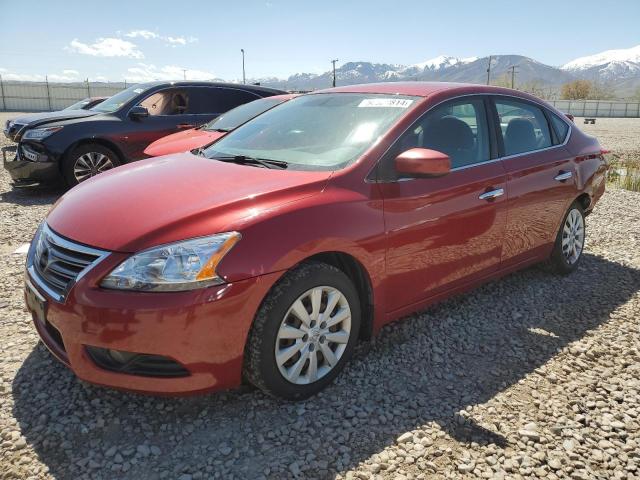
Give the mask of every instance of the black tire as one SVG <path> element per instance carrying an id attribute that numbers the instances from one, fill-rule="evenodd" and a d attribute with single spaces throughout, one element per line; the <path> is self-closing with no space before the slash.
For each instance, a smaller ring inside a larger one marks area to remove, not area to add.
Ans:
<path id="1" fill-rule="evenodd" d="M 569 208 L 565 215 L 558 231 L 551 256 L 545 265 L 549 271 L 563 275 L 568 275 L 577 269 L 582 257 L 582 254 L 586 237 L 586 226 L 584 212 L 582 205 L 578 202 L 574 202 Z M 582 220 L 583 230 L 583 238 L 579 256 L 576 260 L 572 262 L 564 255 L 562 242 L 564 235 L 564 229 L 570 214 L 575 210 L 578 212 Z"/>
<path id="2" fill-rule="evenodd" d="M 361 313 L 358 292 L 346 274 L 332 265 L 314 262 L 302 264 L 282 277 L 265 298 L 256 316 L 249 335 L 245 350 L 244 375 L 248 381 L 269 395 L 288 400 L 299 400 L 307 398 L 319 392 L 333 381 L 353 354 L 353 350 L 357 342 L 361 323 Z M 331 370 L 314 382 L 302 385 L 290 382 L 281 373 L 277 364 L 275 350 L 278 332 L 288 310 L 299 297 L 315 287 L 326 286 L 339 290 L 347 300 L 351 315 L 351 327 L 349 339 L 342 355 Z"/>
<path id="3" fill-rule="evenodd" d="M 74 172 L 75 165 L 83 156 L 95 154 L 104 155 L 108 160 L 113 165 L 105 170 L 119 166 L 121 163 L 117 154 L 110 149 L 99 144 L 85 144 L 74 149 L 65 156 L 62 167 L 62 173 L 66 182 L 69 187 L 72 187 L 80 183 Z M 96 174 L 95 173 L 85 178 L 87 179 Z"/>

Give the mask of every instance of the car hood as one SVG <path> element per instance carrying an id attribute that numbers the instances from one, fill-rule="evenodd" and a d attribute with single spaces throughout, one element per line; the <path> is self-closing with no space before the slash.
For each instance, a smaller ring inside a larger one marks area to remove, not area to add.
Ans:
<path id="1" fill-rule="evenodd" d="M 198 129 L 192 129 L 176 133 L 161 138 L 150 144 L 144 151 L 145 154 L 156 157 L 170 154 L 186 152 L 196 148 L 202 147 L 211 143 L 225 135 L 226 132 L 209 131 Z"/>
<path id="2" fill-rule="evenodd" d="M 242 231 L 243 223 L 255 221 L 277 207 L 321 192 L 331 175 L 330 171 L 313 172 L 270 169 L 227 163 L 185 153 L 178 155 L 148 159 L 117 168 L 86 181 L 72 189 L 60 198 L 45 220 L 54 231 L 72 240 L 101 249 L 124 252 L 133 252 L 165 243 L 232 230 Z"/>
<path id="3" fill-rule="evenodd" d="M 29 125 L 30 128 L 37 126 L 54 122 L 59 122 L 74 119 L 88 117 L 96 115 L 101 112 L 86 110 L 62 110 L 64 111 L 48 112 L 44 112 L 25 115 L 13 119 L 13 122 L 18 124 Z"/>

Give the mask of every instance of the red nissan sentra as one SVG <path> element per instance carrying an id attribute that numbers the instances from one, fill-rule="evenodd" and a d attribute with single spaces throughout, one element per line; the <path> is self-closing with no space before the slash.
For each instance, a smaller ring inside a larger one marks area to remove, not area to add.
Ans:
<path id="1" fill-rule="evenodd" d="M 168 135 L 153 142 L 144 150 L 145 155 L 158 156 L 189 151 L 198 148 L 204 147 L 212 143 L 247 121 L 284 102 L 294 98 L 295 94 L 279 95 L 262 98 L 239 106 L 219 116 L 210 122 L 200 127 Z"/>
<path id="2" fill-rule="evenodd" d="M 26 300 L 41 338 L 55 356 L 88 382 L 137 391 L 175 394 L 236 387 L 245 379 L 272 395 L 289 399 L 303 399 L 326 387 L 346 365 L 358 340 L 370 337 L 385 324 L 473 286 L 537 262 L 548 262 L 558 273 L 571 273 L 579 264 L 585 239 L 585 219 L 605 190 L 606 160 L 598 141 L 580 131 L 561 112 L 531 95 L 503 88 L 458 84 L 409 82 L 347 86 L 298 97 L 276 107 L 236 129 L 197 156 L 186 153 L 122 166 L 77 186 L 62 197 L 36 232 L 27 260 Z"/>

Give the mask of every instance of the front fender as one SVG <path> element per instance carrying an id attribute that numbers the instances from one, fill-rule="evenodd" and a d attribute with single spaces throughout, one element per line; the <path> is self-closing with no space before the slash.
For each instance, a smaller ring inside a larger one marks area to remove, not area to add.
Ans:
<path id="1" fill-rule="evenodd" d="M 275 209 L 256 216 L 243 218 L 242 224 L 230 225 L 228 229 L 240 231 L 243 238 L 221 262 L 219 274 L 228 281 L 234 281 L 275 272 L 288 270 L 307 258 L 324 252 L 341 252 L 352 256 L 362 264 L 374 283 L 384 274 L 385 247 L 384 226 L 382 202 L 357 192 L 329 187 L 320 194 L 283 205 Z"/>

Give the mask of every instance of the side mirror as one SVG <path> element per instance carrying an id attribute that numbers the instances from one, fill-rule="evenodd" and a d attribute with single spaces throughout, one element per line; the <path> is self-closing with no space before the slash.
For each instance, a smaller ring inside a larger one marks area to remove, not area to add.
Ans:
<path id="1" fill-rule="evenodd" d="M 449 173 L 451 169 L 451 164 L 449 156 L 441 152 L 434 150 L 422 148 L 413 148 L 398 155 L 395 160 L 395 169 L 400 173 L 412 177 L 437 177 L 445 175 Z"/>
<path id="2" fill-rule="evenodd" d="M 129 113 L 129 117 L 135 120 L 141 119 L 149 116 L 149 113 L 147 108 L 140 105 L 135 106 L 130 109 Z"/>

